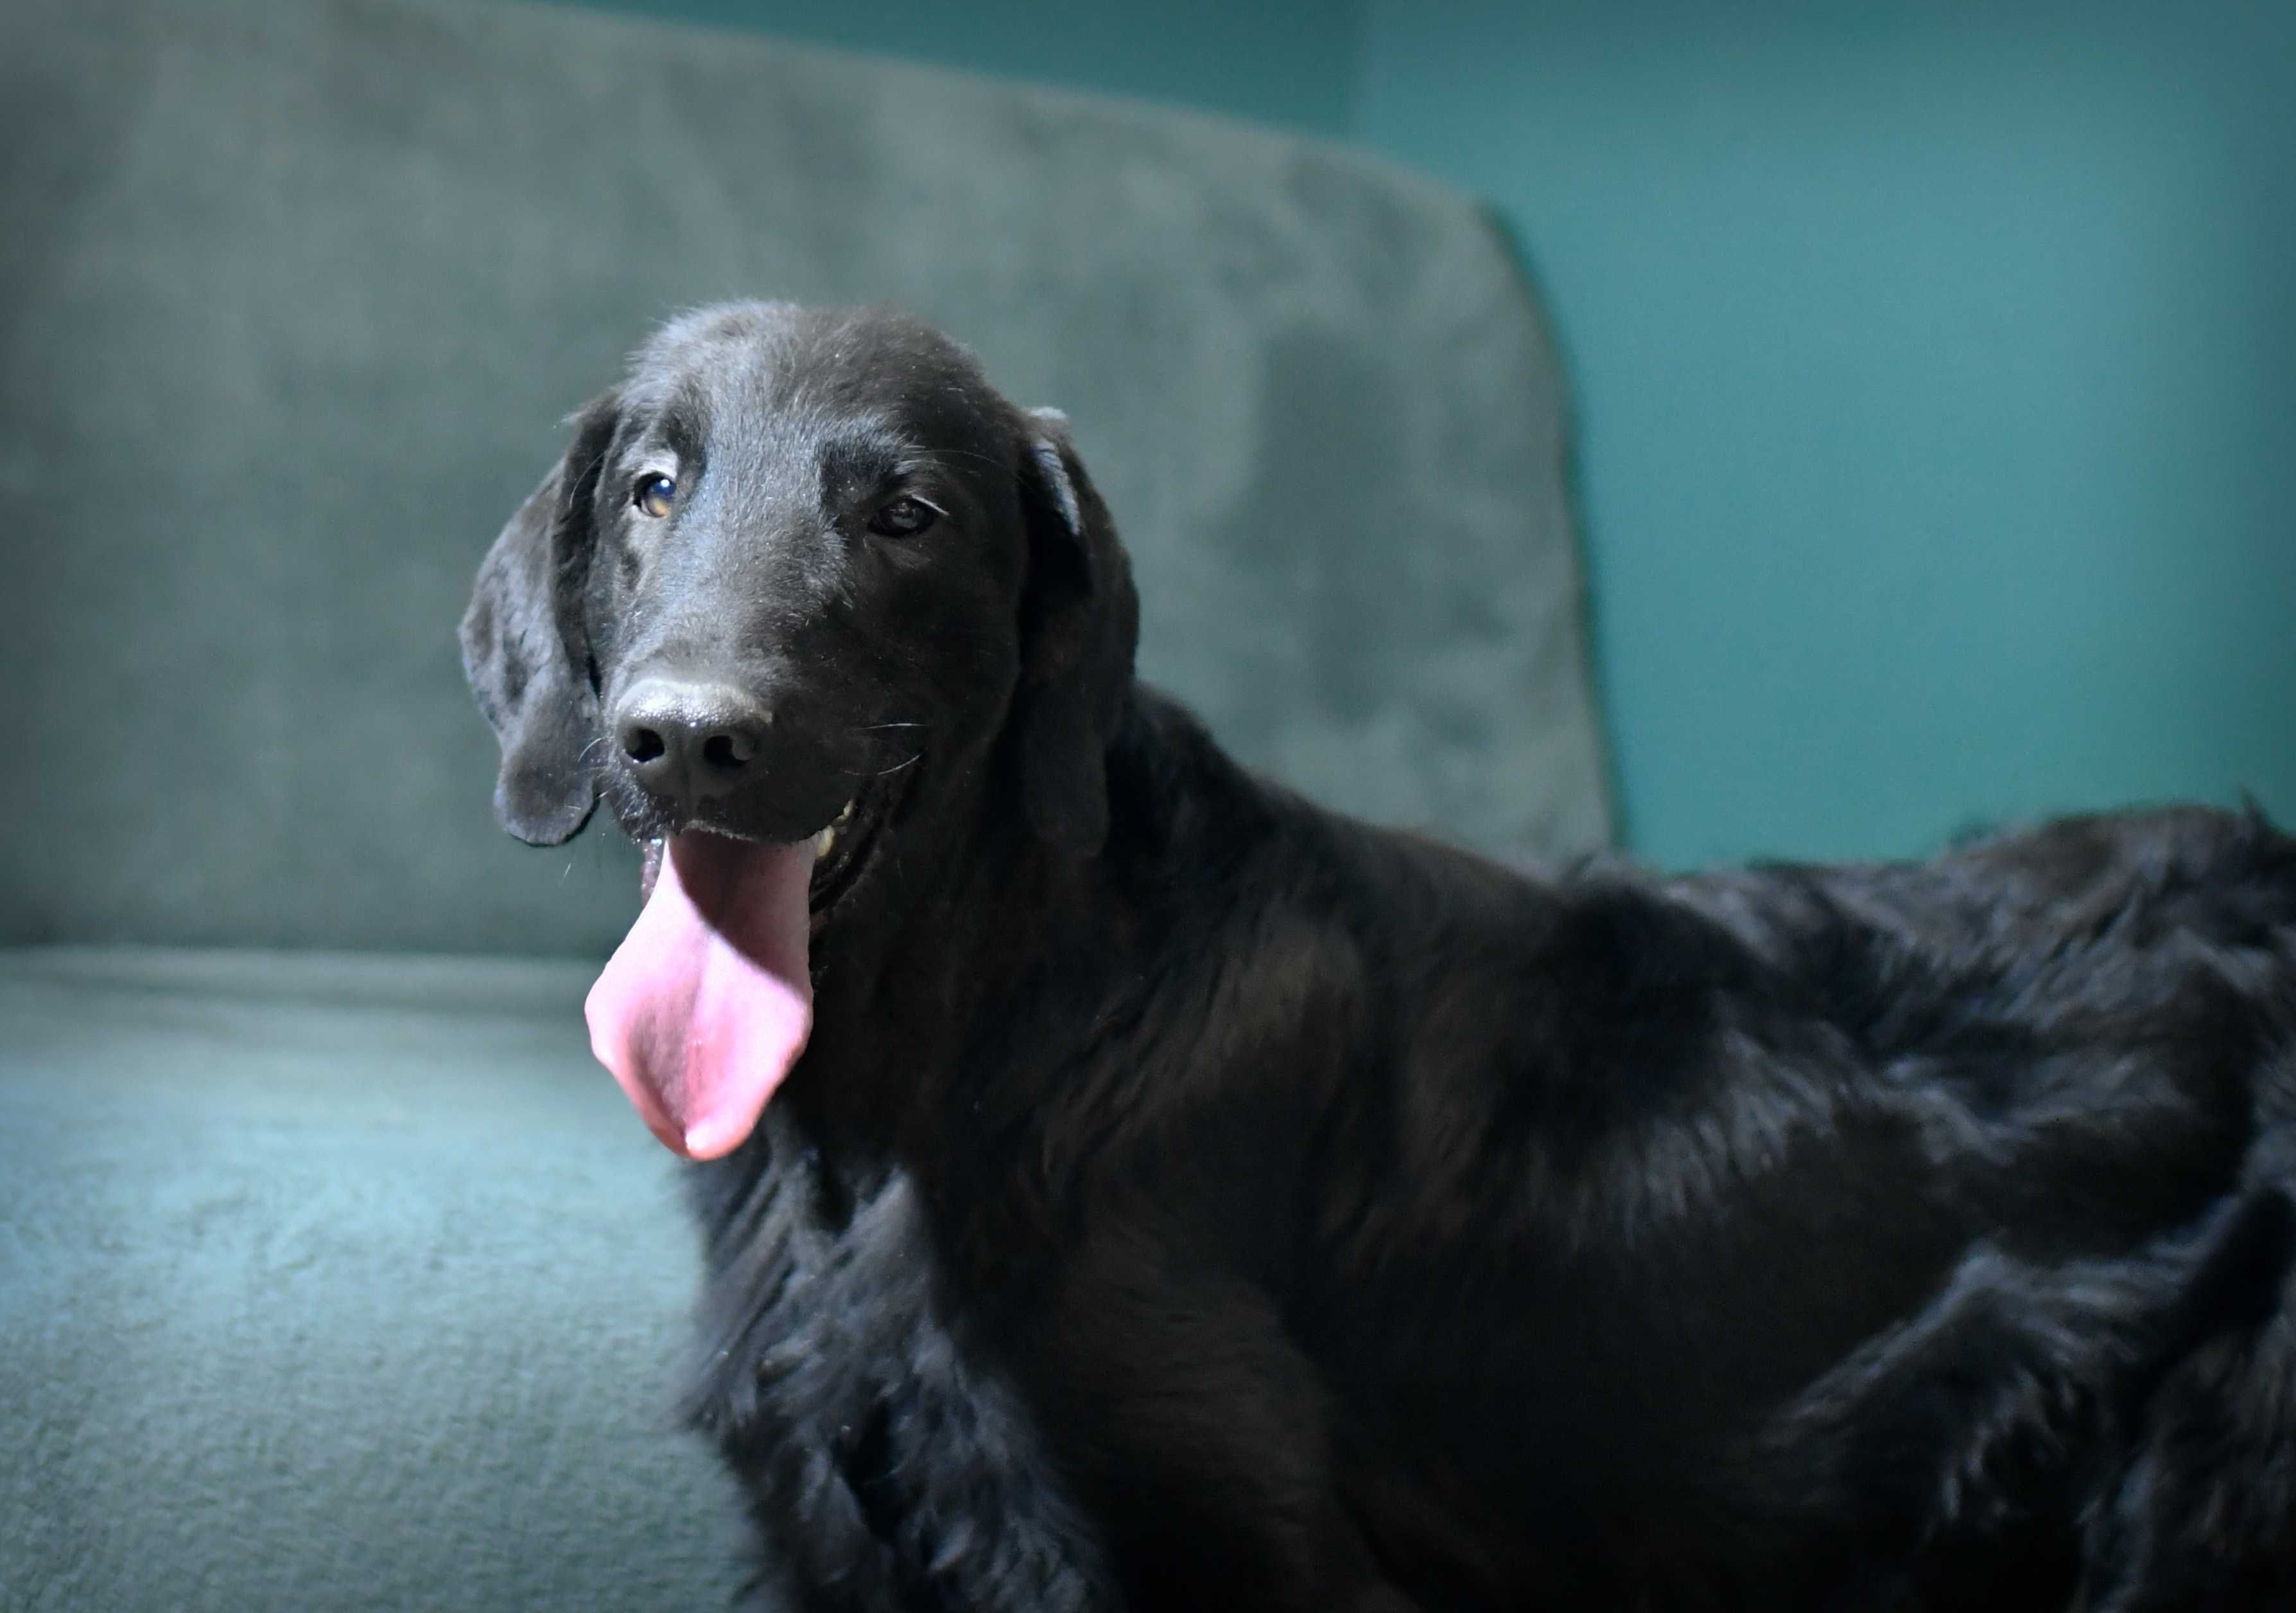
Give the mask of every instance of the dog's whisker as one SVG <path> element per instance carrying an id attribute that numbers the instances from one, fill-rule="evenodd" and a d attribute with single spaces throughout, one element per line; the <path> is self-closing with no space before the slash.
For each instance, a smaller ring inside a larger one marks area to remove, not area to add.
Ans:
<path id="1" fill-rule="evenodd" d="M 996 456 L 972 450 L 950 446 L 937 446 L 916 456 L 926 463 L 954 458 L 964 458 L 1002 467 L 1004 462 Z"/>

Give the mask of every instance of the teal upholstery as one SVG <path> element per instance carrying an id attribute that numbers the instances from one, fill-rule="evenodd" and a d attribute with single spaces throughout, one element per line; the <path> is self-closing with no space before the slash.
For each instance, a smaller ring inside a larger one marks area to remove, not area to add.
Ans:
<path id="1" fill-rule="evenodd" d="M 578 1011 L 590 970 L 578 962 L 59 947 L 0 954 L 0 1609 L 20 1613 L 493 1609 L 722 1609 L 740 1578 L 735 1500 L 708 1453 L 672 1426 L 679 1322 L 700 1265 L 663 1155 L 586 1059 Z"/>
<path id="2" fill-rule="evenodd" d="M 582 1049 L 579 987 L 635 910 L 633 859 L 603 832 L 550 854 L 520 849 L 489 821 L 494 748 L 461 683 L 454 631 L 479 554 L 562 446 L 562 422 L 661 315 L 731 294 L 903 302 L 970 341 L 1020 401 L 1062 405 L 1136 554 L 1147 673 L 1196 704 L 1240 754 L 1334 803 L 1525 857 L 1595 847 L 1607 825 L 1565 496 L 1562 395 L 1536 303 L 1485 217 L 1467 199 L 1343 151 L 1215 120 L 578 12 L 424 0 L 11 0 L 0 24 L 0 490 L 9 507 L 0 659 L 12 761 L 1 804 L 0 1021 L 0 1609 L 718 1607 L 734 1582 L 727 1498 L 700 1450 L 671 1430 L 668 1385 L 693 1257 L 662 1156 Z"/>
<path id="3" fill-rule="evenodd" d="M 972 343 L 1018 400 L 1062 406 L 1136 554 L 1147 672 L 1199 706 L 1235 750 L 1337 804 L 1521 854 L 1587 847 L 1607 823 L 1583 659 L 1552 353 L 1518 271 L 1479 209 L 1456 195 L 1331 149 L 1214 121 L 577 12 L 332 0 L 14 0 L 0 20 L 0 134 L 13 229 L 0 233 L 0 485 L 11 506 L 13 610 L 0 651 L 20 756 L 0 811 L 0 938 L 598 954 L 629 917 L 628 863 L 599 842 L 522 857 L 488 818 L 491 744 L 463 692 L 452 634 L 478 555 L 562 446 L 557 422 L 611 375 L 652 321 L 685 304 L 740 294 L 906 304 Z"/>

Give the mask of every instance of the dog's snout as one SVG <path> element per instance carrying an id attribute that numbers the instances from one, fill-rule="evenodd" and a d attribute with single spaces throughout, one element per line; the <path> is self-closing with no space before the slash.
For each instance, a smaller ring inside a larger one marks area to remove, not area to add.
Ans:
<path id="1" fill-rule="evenodd" d="M 648 791 L 662 798 L 689 804 L 726 793 L 739 784 L 761 749 L 771 716 L 766 707 L 739 690 L 720 684 L 651 677 L 633 686 L 618 703 L 613 730 L 631 773 Z"/>

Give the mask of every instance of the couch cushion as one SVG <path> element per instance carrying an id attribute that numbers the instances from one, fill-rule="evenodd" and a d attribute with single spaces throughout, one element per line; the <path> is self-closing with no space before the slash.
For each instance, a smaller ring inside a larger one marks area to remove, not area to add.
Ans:
<path id="1" fill-rule="evenodd" d="M 734 1497 L 704 1448 L 672 1429 L 670 1378 L 699 1263 L 667 1160 L 583 1050 L 579 1005 L 591 970 L 562 963 L 33 948 L 0 954 L 0 1607 L 37 1611 L 724 1608 L 739 1578 Z"/>
<path id="2" fill-rule="evenodd" d="M 903 302 L 971 341 L 1021 402 L 1062 405 L 1137 556 L 1146 671 L 1201 708 L 1237 751 L 1334 803 L 1521 855 L 1588 847 L 1606 826 L 1565 505 L 1560 387 L 1536 306 L 1505 247 L 1471 201 L 1361 156 L 1211 119 L 652 23 L 463 0 L 13 0 L 0 11 L 0 471 L 9 512 L 9 631 L 0 640 L 15 768 L 0 799 L 0 938 L 562 953 L 603 951 L 634 906 L 627 857 L 599 836 L 558 854 L 522 855 L 488 821 L 493 748 L 463 690 L 453 634 L 479 554 L 562 446 L 558 425 L 660 315 L 731 294 Z"/>

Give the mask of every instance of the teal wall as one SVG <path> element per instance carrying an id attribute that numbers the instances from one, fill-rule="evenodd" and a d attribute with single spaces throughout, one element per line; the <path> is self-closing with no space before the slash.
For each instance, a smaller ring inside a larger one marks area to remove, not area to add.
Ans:
<path id="1" fill-rule="evenodd" d="M 1436 4 L 1370 0 L 1356 128 L 1365 142 L 1495 200 L 1547 294 L 1578 394 L 1599 665 L 1632 845 L 1668 864 L 1765 853 L 1826 856 L 1918 852 L 1974 821 L 2179 795 L 2229 799 L 2246 786 L 2284 820 L 2296 820 L 2296 6 L 2283 4 L 1874 4 L 1658 3 Z"/>
<path id="2" fill-rule="evenodd" d="M 1978 823 L 2169 797 L 2257 798 L 2296 822 L 2296 5 L 2283 0 L 1822 4 L 1817 0 L 1091 0 L 834 7 L 798 0 L 628 0 L 623 7 L 1186 104 L 1356 140 L 1491 199 L 1548 299 L 1575 384 L 1597 653 L 1629 843 L 1655 862 L 1915 853 Z"/>

